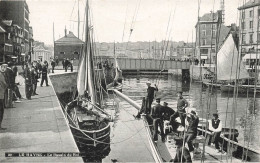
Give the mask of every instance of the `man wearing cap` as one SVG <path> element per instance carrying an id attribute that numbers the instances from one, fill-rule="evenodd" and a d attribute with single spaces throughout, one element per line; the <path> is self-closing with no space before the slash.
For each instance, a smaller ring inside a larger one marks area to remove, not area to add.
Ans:
<path id="1" fill-rule="evenodd" d="M 178 93 L 177 91 L 177 98 L 178 96 L 177 103 L 177 112 L 175 112 L 175 114 L 171 116 L 171 123 L 174 123 L 172 122 L 176 119 L 175 118 L 179 116 L 180 117 L 182 126 L 185 126 L 185 116 L 186 110 L 184 109 L 188 106 L 188 102 L 183 98 L 182 93 L 180 90 Z"/>
<path id="2" fill-rule="evenodd" d="M 24 70 L 25 86 L 25 90 L 26 98 L 29 100 L 31 100 L 32 90 L 33 92 L 32 87 L 32 81 L 31 70 L 31 66 L 29 62 L 28 64 L 27 62 L 26 67 Z"/>
<path id="3" fill-rule="evenodd" d="M 220 136 L 222 129 L 222 122 L 220 121 L 217 113 L 214 113 L 213 115 L 213 119 L 208 121 L 209 123 L 209 130 L 212 131 L 213 135 L 211 139 L 211 136 L 209 141 L 210 143 L 212 138 L 212 142 L 214 142 L 216 150 L 219 152 L 221 152 L 221 150 L 219 146 L 220 140 Z"/>
<path id="4" fill-rule="evenodd" d="M 196 116 L 196 112 L 192 110 L 191 112 L 187 114 L 187 120 L 189 124 L 185 137 L 185 142 L 187 142 L 189 149 L 190 152 L 194 151 L 194 148 L 192 142 L 196 137 L 197 135 L 197 128 L 199 123 L 199 119 L 197 115 Z"/>
<path id="5" fill-rule="evenodd" d="M 151 105 L 153 101 L 155 95 L 155 91 L 158 91 L 158 89 L 155 83 L 155 87 L 153 87 L 151 86 L 151 82 L 150 81 L 146 81 L 148 82 L 146 83 L 148 87 L 147 90 L 147 97 L 146 95 L 147 99 L 147 104 L 148 114 L 151 110 Z"/>
<path id="6" fill-rule="evenodd" d="M 8 84 L 7 86 L 5 75 L 4 77 L 4 73 L 6 70 L 7 64 L 6 66 L 2 65 L 1 64 L 0 73 L 0 130 L 1 130 L 5 129 L 1 127 L 2 119 L 3 121 L 4 109 L 4 100 L 5 92 L 7 88 Z"/>
<path id="7" fill-rule="evenodd" d="M 168 103 L 166 102 L 164 102 L 163 107 L 163 119 L 166 120 L 170 120 L 170 116 L 174 114 L 175 112 L 172 108 L 168 107 Z"/>
<path id="8" fill-rule="evenodd" d="M 163 115 L 162 106 L 160 104 L 160 98 L 157 98 L 156 101 L 157 104 L 154 106 L 153 107 L 151 111 L 151 114 L 150 114 L 153 120 L 153 125 L 154 129 L 153 136 L 153 140 L 156 141 L 158 140 L 158 125 L 160 128 L 160 132 L 162 141 L 164 141 L 164 137 L 163 120 Z"/>
<path id="9" fill-rule="evenodd" d="M 178 163 L 181 162 L 186 163 L 190 163 L 192 162 L 191 157 L 191 156 L 188 150 L 185 146 L 183 148 L 183 139 L 179 138 L 175 138 L 174 141 L 175 139 L 175 145 L 177 146 L 175 158 L 169 161 L 172 162 Z"/>

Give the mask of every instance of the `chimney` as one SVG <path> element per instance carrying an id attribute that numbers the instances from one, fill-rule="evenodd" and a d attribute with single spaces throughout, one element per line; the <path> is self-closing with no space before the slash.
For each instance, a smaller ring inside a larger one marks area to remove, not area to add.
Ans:
<path id="1" fill-rule="evenodd" d="M 65 37 L 67 37 L 67 30 L 65 25 Z"/>

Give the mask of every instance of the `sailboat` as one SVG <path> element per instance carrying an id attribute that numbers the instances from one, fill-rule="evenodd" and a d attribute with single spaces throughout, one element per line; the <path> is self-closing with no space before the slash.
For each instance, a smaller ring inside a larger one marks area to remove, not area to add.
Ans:
<path id="1" fill-rule="evenodd" d="M 123 77 L 122 75 L 122 71 L 119 66 L 116 55 L 115 50 L 115 43 L 114 45 L 114 54 L 115 70 L 115 76 L 113 82 L 107 85 L 107 89 L 109 92 L 113 89 L 114 89 L 118 90 L 122 92 L 122 81 Z"/>
<path id="2" fill-rule="evenodd" d="M 86 7 L 86 25 L 85 29 L 86 33 L 85 38 L 85 42 L 81 57 L 78 71 L 77 82 L 77 92 L 78 96 L 72 101 L 66 105 L 65 110 L 67 119 L 73 135 L 76 142 L 80 148 L 96 147 L 100 145 L 109 144 L 110 142 L 110 116 L 104 110 L 100 108 L 102 100 L 98 95 L 101 92 L 98 92 L 98 84 L 96 84 L 94 67 L 93 64 L 93 56 L 94 50 L 93 41 L 92 37 L 93 37 L 89 23 L 88 17 L 89 11 L 88 2 L 87 0 Z"/>
<path id="3" fill-rule="evenodd" d="M 237 87 L 238 88 L 238 93 L 243 93 L 250 92 L 248 93 L 254 92 L 254 89 L 255 85 L 244 84 L 245 82 L 249 82 L 249 79 L 251 79 L 250 75 L 246 69 L 244 64 L 241 59 L 233 38 L 232 34 L 229 34 L 229 35 L 225 42 L 221 48 L 218 53 L 217 62 L 217 81 L 221 81 L 225 83 L 229 82 L 228 84 L 224 84 L 220 86 L 222 92 L 233 92 L 234 87 L 236 87 L 233 83 L 235 83 L 235 80 L 238 80 L 239 83 Z M 260 90 L 260 86 L 257 86 L 257 89 Z"/>
<path id="4" fill-rule="evenodd" d="M 243 83 L 250 82 L 251 77 L 246 69 L 244 64 L 240 58 L 235 42 L 233 38 L 232 33 L 230 33 L 226 39 L 224 43 L 218 52 L 217 57 L 217 64 L 216 62 L 217 71 L 216 78 L 215 76 L 216 81 L 210 82 L 202 82 L 208 86 L 212 86 L 215 87 L 220 88 L 222 92 L 228 92 L 232 93 L 235 86 L 234 83 L 236 79 L 240 83 L 237 87 L 238 87 L 238 93 L 244 93 L 248 92 L 250 93 L 254 92 L 254 89 L 255 85 L 251 85 L 245 84 Z M 259 86 L 255 87 L 259 90 L 260 90 Z"/>

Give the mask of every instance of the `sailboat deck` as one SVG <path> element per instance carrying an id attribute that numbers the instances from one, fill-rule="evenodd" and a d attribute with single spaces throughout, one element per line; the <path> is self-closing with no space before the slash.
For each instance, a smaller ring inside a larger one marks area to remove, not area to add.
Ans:
<path id="1" fill-rule="evenodd" d="M 233 157 L 229 156 L 228 157 L 226 153 L 217 152 L 214 147 L 215 146 L 205 146 L 204 158 L 204 162 L 211 162 L 209 163 L 216 162 L 228 162 L 232 160 L 234 162 L 239 162 L 242 160 L 239 160 Z M 162 158 L 163 161 L 167 161 L 167 162 L 174 158 L 176 154 L 176 147 L 175 147 L 173 138 L 167 138 L 169 139 L 164 142 L 163 142 L 159 140 L 158 141 L 156 144 L 159 153 Z M 204 144 L 199 144 L 199 148 L 198 151 L 200 151 L 200 154 L 195 154 L 194 156 L 193 152 L 189 153 L 191 154 L 192 161 L 195 163 L 199 162 L 198 163 L 202 161 L 203 145 Z"/>

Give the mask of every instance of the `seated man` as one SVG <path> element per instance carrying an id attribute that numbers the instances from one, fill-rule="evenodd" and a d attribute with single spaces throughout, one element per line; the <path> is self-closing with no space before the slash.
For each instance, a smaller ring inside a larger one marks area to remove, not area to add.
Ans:
<path id="1" fill-rule="evenodd" d="M 219 114 L 215 113 L 213 115 L 213 119 L 208 121 L 209 123 L 209 130 L 214 134 L 212 135 L 214 136 L 210 137 L 209 143 L 211 143 L 211 141 L 214 142 L 216 150 L 219 152 L 221 152 L 220 145 L 219 147 L 220 140 L 220 136 L 222 129 L 222 122 L 219 120 L 218 115 Z M 212 140 L 210 139 L 214 139 Z"/>

